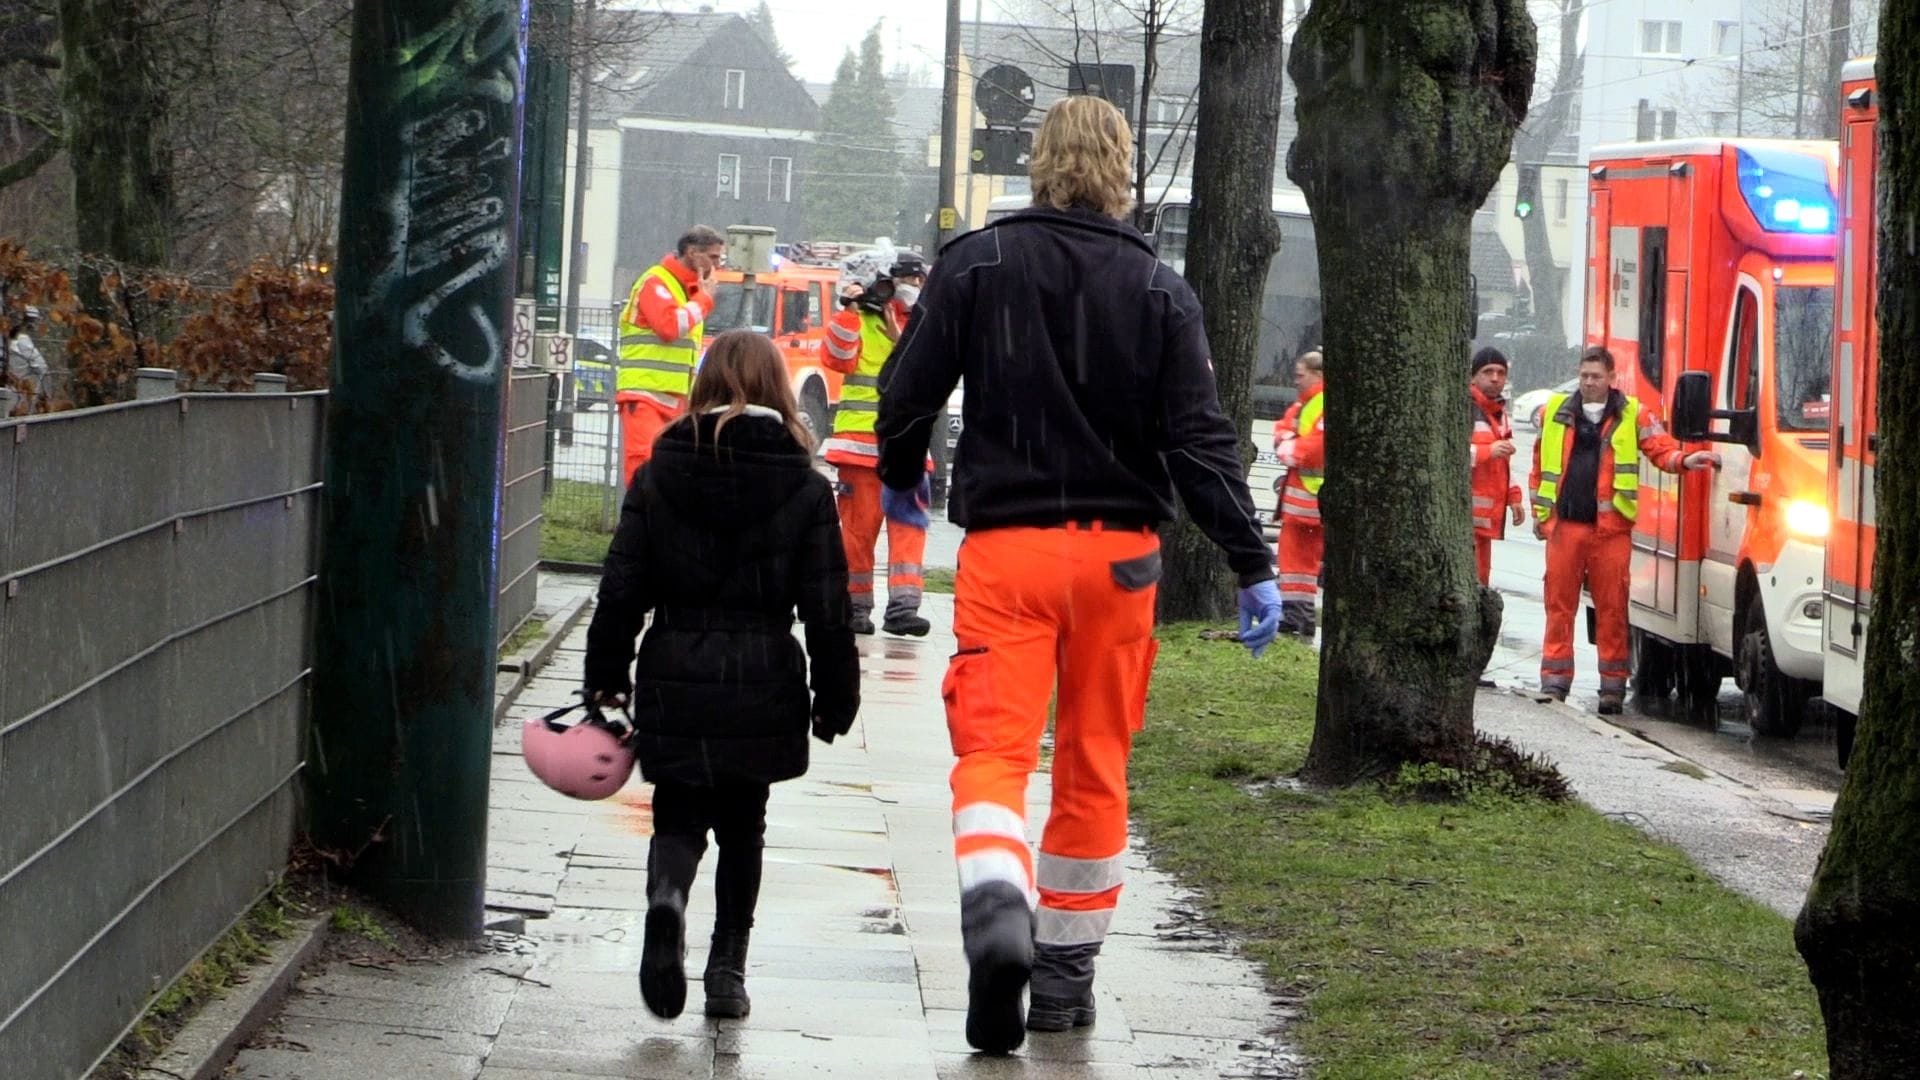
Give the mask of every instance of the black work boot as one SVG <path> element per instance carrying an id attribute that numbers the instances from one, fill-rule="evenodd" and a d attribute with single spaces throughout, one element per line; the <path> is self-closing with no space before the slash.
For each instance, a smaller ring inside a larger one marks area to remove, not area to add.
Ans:
<path id="1" fill-rule="evenodd" d="M 968 889 L 961 899 L 964 952 L 969 964 L 969 1002 L 965 1028 L 968 1044 L 988 1054 L 1007 1054 L 1022 1044 L 1025 1034 L 1021 997 L 1031 974 L 1033 958 L 1033 916 L 1024 891 L 1008 882 L 990 882 Z"/>
<path id="2" fill-rule="evenodd" d="M 1056 945 L 1037 943 L 1034 947 L 1033 968 L 1026 1028 L 1036 1032 L 1059 1032 L 1092 1025 L 1095 1021 L 1095 1006 L 1093 990 L 1094 960 L 1101 948 L 1100 944 Z"/>
<path id="3" fill-rule="evenodd" d="M 663 1019 L 674 1019 L 683 1011 L 686 997 L 684 920 L 687 897 L 704 845 L 704 837 L 697 842 L 682 836 L 656 834 L 649 849 L 647 886 L 649 905 L 644 924 L 643 955 L 639 975 L 642 997 L 649 1010 Z"/>
<path id="4" fill-rule="evenodd" d="M 890 593 L 882 629 L 889 634 L 917 637 L 927 636 L 931 628 L 931 622 L 917 613 L 922 596 L 917 589 L 910 593 L 896 597 Z"/>
<path id="5" fill-rule="evenodd" d="M 716 930 L 713 936 L 709 956 L 704 975 L 705 996 L 705 1015 L 709 1017 L 739 1019 L 750 1015 L 750 1001 L 744 985 L 750 930 L 726 931 Z"/>
<path id="6" fill-rule="evenodd" d="M 876 630 L 869 611 L 856 609 L 853 614 L 851 629 L 856 635 L 873 635 Z"/>
<path id="7" fill-rule="evenodd" d="M 1619 691 L 1601 691 L 1598 696 L 1598 715 L 1622 715 L 1624 706 L 1624 693 Z"/>

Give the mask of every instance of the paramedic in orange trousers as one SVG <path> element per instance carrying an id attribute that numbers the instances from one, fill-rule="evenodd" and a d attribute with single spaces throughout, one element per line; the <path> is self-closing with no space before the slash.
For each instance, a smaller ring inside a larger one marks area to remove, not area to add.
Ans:
<path id="1" fill-rule="evenodd" d="M 1511 482 L 1511 460 L 1516 451 L 1511 421 L 1506 412 L 1504 398 L 1509 366 L 1507 359 L 1497 348 L 1486 347 L 1473 354 L 1470 389 L 1473 403 L 1471 438 L 1472 460 L 1472 510 L 1478 579 L 1483 586 L 1489 584 L 1492 541 L 1504 538 L 1506 521 L 1501 508 L 1509 510 L 1513 527 L 1524 524 L 1525 497 L 1520 487 Z"/>
<path id="2" fill-rule="evenodd" d="M 1276 455 L 1287 472 L 1281 500 L 1277 552 L 1278 586 L 1282 601 L 1282 632 L 1311 641 L 1316 631 L 1316 603 L 1324 551 L 1324 536 L 1318 498 L 1324 479 L 1324 386 L 1322 353 L 1310 350 L 1295 362 L 1295 382 L 1300 397 L 1276 426 Z"/>
<path id="3" fill-rule="evenodd" d="M 1541 689 L 1564 701 L 1573 680 L 1573 624 L 1584 584 L 1593 597 L 1600 681 L 1599 710 L 1604 715 L 1621 713 L 1630 670 L 1627 610 L 1633 523 L 1638 513 L 1639 466 L 1642 455 L 1655 467 L 1668 473 L 1719 466 L 1720 456 L 1709 450 L 1685 451 L 1653 411 L 1613 387 L 1615 360 L 1606 348 L 1592 345 L 1581 354 L 1577 393 L 1556 395 L 1544 406 L 1541 436 L 1536 445 L 1531 483 L 1537 536 L 1548 541 L 1544 589 L 1547 620 L 1541 667 Z"/>
<path id="4" fill-rule="evenodd" d="M 1239 458 L 1239 434 L 1220 410 L 1199 304 L 1186 284 L 1121 217 L 1127 212 L 1132 136 L 1123 115 L 1103 98 L 1074 95 L 1051 107 L 1036 136 L 1029 165 L 1034 205 L 946 246 L 881 380 L 881 479 L 896 493 L 917 487 L 951 390 L 964 377 L 964 424 L 957 451 L 950 517 L 966 529 L 955 587 L 955 653 L 942 688 L 956 761 L 951 777 L 964 950 L 970 967 L 967 1041 L 987 1053 L 1009 1053 L 1029 1031 L 1062 1031 L 1094 1023 L 1093 965 L 1117 906 L 1127 845 L 1127 764 L 1133 732 L 1142 726 L 1154 655 L 1155 591 L 1161 568 L 1157 528 L 1172 519 L 1176 490 L 1193 521 L 1223 550 L 1240 583 L 1241 640 L 1257 657 L 1277 633 L 1281 608 L 1272 566 Z M 1026 842 L 1026 790 L 1057 687 L 1051 806 L 1036 861 Z M 1031 1007 L 1023 1017 L 1021 996 L 1031 978 Z"/>

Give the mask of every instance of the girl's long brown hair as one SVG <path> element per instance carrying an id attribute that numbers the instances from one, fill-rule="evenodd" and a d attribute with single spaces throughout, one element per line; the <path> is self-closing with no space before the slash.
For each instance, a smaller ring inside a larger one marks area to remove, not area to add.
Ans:
<path id="1" fill-rule="evenodd" d="M 699 419 L 711 410 L 724 408 L 715 425 L 715 439 L 729 422 L 745 413 L 747 405 L 759 405 L 776 411 L 797 443 L 810 453 L 814 447 L 812 431 L 799 417 L 786 366 L 777 346 L 766 335 L 740 328 L 720 333 L 711 343 L 690 391 L 687 421 L 694 424 L 697 445 Z"/>

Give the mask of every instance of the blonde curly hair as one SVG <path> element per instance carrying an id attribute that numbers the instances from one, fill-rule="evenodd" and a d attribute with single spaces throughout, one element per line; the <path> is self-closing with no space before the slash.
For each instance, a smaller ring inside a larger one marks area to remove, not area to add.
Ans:
<path id="1" fill-rule="evenodd" d="M 1029 167 L 1034 205 L 1063 210 L 1078 204 L 1118 219 L 1127 215 L 1132 208 L 1131 177 L 1134 138 L 1126 118 L 1114 105 L 1102 98 L 1080 95 L 1062 98 L 1049 109 L 1035 137 Z"/>

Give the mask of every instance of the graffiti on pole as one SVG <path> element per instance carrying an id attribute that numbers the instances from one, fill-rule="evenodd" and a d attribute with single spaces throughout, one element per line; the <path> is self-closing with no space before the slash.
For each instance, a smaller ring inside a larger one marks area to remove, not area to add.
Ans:
<path id="1" fill-rule="evenodd" d="M 398 153 L 381 200 L 392 220 L 369 298 L 377 307 L 391 304 L 401 312 L 399 334 L 404 347 L 424 353 L 449 373 L 465 379 L 490 380 L 497 376 L 504 345 L 492 296 L 463 295 L 510 260 L 513 248 L 510 183 L 514 166 L 512 118 L 520 67 L 520 37 L 517 22 L 487 0 L 463 0 L 450 6 L 444 17 L 388 54 L 394 69 L 384 110 L 390 115 L 410 117 L 397 127 Z"/>

